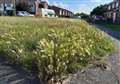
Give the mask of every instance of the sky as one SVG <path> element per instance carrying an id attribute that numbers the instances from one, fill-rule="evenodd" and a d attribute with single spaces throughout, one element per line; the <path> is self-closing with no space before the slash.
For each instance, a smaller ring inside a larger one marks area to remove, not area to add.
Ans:
<path id="1" fill-rule="evenodd" d="M 89 14 L 90 14 L 90 11 L 93 11 L 91 10 L 97 6 L 101 5 L 102 4 L 103 5 L 111 2 L 112 1 L 114 0 L 48 0 L 49 2 L 49 4 L 58 6 L 62 8 L 66 8 L 66 9 L 70 10 L 75 13 L 79 13 L 83 12 Z"/>

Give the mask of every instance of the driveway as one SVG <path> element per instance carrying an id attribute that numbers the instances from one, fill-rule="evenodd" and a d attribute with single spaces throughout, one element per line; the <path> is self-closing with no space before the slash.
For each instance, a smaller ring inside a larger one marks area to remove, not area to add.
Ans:
<path id="1" fill-rule="evenodd" d="M 65 81 L 64 84 L 120 84 L 120 32 L 114 31 L 112 30 L 101 26 L 95 25 L 96 27 L 102 31 L 104 31 L 109 38 L 112 39 L 113 42 L 115 46 L 115 51 L 110 55 L 105 58 L 107 59 L 105 59 L 107 64 L 103 65 L 99 64 L 91 64 L 86 68 L 85 69 L 74 76 L 70 77 L 70 81 Z"/>

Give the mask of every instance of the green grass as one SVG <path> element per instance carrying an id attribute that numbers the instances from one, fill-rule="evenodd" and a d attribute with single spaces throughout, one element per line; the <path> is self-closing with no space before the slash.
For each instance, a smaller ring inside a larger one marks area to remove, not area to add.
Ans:
<path id="1" fill-rule="evenodd" d="M 23 67 L 33 71 L 37 72 L 39 77 L 41 78 L 43 82 L 47 82 L 52 80 L 59 81 L 57 80 L 62 80 L 63 76 L 71 73 L 75 73 L 88 64 L 93 61 L 97 59 L 101 59 L 104 56 L 112 51 L 112 44 L 110 40 L 103 35 L 105 34 L 101 32 L 92 26 L 91 26 L 86 22 L 82 20 L 70 19 L 59 19 L 61 18 L 56 19 L 50 18 L 52 19 L 44 18 L 23 17 L 0 17 L 0 56 L 5 58 L 9 63 L 15 64 L 21 67 Z"/>
<path id="2" fill-rule="evenodd" d="M 109 28 L 116 31 L 120 31 L 120 24 L 111 23 L 103 21 L 98 21 L 95 23 L 105 26 L 107 28 Z"/>

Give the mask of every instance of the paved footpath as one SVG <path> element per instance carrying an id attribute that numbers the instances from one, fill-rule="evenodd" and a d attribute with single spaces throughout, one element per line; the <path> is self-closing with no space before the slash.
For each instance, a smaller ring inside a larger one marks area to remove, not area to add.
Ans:
<path id="1" fill-rule="evenodd" d="M 37 77 L 31 73 L 29 72 L 14 66 L 15 65 L 10 65 L 7 63 L 5 63 L 7 62 L 1 59 L 0 60 L 0 84 L 39 84 L 38 81 Z"/>
<path id="2" fill-rule="evenodd" d="M 98 65 L 100 66 L 94 64 L 89 66 L 86 68 L 81 72 L 75 75 L 75 77 L 71 77 L 71 79 L 70 77 L 71 81 L 66 81 L 68 82 L 63 84 L 120 84 L 120 32 L 111 30 L 112 29 L 103 28 L 105 27 L 99 26 L 97 25 L 96 27 L 100 29 L 100 30 L 105 32 L 109 38 L 110 37 L 112 39 L 114 44 L 116 48 L 114 52 L 106 58 L 106 60 L 108 64 L 105 66 L 103 67 L 105 68 L 107 69 L 103 69 L 102 65 Z"/>

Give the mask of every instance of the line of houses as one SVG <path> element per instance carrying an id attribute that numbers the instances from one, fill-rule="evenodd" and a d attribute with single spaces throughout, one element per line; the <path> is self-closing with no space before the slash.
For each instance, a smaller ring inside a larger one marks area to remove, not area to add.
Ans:
<path id="1" fill-rule="evenodd" d="M 104 14 L 106 19 L 111 22 L 116 23 L 120 23 L 120 0 L 112 0 L 114 1 L 110 3 L 105 5 L 106 10 L 105 14 Z"/>
<path id="2" fill-rule="evenodd" d="M 46 17 L 47 16 L 64 17 L 73 17 L 74 14 L 72 14 L 74 13 L 66 9 L 62 8 L 52 5 L 52 6 L 48 4 L 48 1 L 46 0 L 0 0 L 0 15 L 16 15 L 16 11 L 22 11 L 20 10 L 19 9 L 18 5 L 20 5 L 24 7 L 24 4 L 27 4 L 29 8 L 28 8 L 23 11 L 26 11 L 33 14 L 40 16 Z"/>

